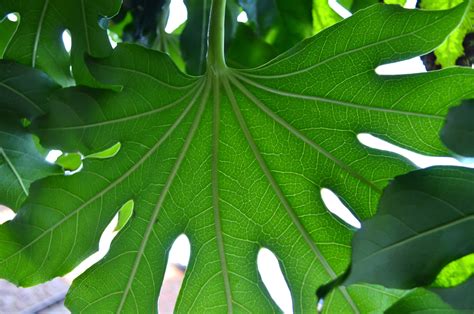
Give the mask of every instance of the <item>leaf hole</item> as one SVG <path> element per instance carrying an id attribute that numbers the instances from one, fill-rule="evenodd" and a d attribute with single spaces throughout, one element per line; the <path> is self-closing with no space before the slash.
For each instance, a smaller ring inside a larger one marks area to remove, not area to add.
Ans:
<path id="1" fill-rule="evenodd" d="M 7 15 L 7 19 L 11 22 L 15 23 L 18 22 L 19 18 L 17 14 L 15 13 L 10 13 Z"/>
<path id="2" fill-rule="evenodd" d="M 54 164 L 59 157 L 63 154 L 63 152 L 59 150 L 50 150 L 47 154 L 45 158 L 46 161 L 50 163 Z"/>
<path id="3" fill-rule="evenodd" d="M 189 261 L 191 250 L 190 242 L 187 236 L 182 234 L 176 238 L 172 245 L 168 255 L 168 259 L 163 281 L 158 299 L 158 305 L 159 313 L 173 313 L 174 309 L 185 274 L 186 269 Z"/>
<path id="4" fill-rule="evenodd" d="M 115 229 L 118 222 L 118 214 L 116 214 L 104 230 L 100 238 L 98 251 L 94 253 L 80 263 L 76 268 L 66 275 L 64 277 L 67 281 L 71 282 L 80 275 L 103 258 L 109 250 L 112 241 L 118 233 Z"/>
<path id="5" fill-rule="evenodd" d="M 317 303 L 317 311 L 318 313 L 322 313 L 323 308 L 324 304 L 324 299 L 319 299 Z"/>
<path id="6" fill-rule="evenodd" d="M 2 205 L 0 205 L 0 225 L 4 223 L 13 219 L 16 215 L 14 211 L 7 207 Z"/>
<path id="7" fill-rule="evenodd" d="M 422 73 L 427 71 L 423 63 L 419 57 L 415 57 L 413 58 L 397 62 L 380 65 L 375 69 L 376 74 L 381 75 L 396 75 L 409 74 Z"/>
<path id="8" fill-rule="evenodd" d="M 67 29 L 63 31 L 62 36 L 62 41 L 65 49 L 70 55 L 71 51 L 72 43 L 72 39 L 70 31 Z"/>
<path id="9" fill-rule="evenodd" d="M 244 11 L 242 11 L 237 17 L 237 21 L 241 23 L 247 23 L 248 21 L 248 16 L 246 12 Z"/>
<path id="10" fill-rule="evenodd" d="M 361 133 L 356 136 L 360 143 L 370 148 L 389 152 L 394 153 L 403 157 L 407 159 L 415 165 L 420 168 L 425 168 L 437 165 L 441 165 L 460 166 L 474 168 L 474 163 L 464 163 L 454 158 L 450 157 L 436 157 L 423 155 L 409 150 L 396 145 L 372 135 L 367 133 Z"/>
<path id="11" fill-rule="evenodd" d="M 328 0 L 328 5 L 339 15 L 344 19 L 349 17 L 352 16 L 352 13 L 343 6 L 336 0 Z"/>
<path id="12" fill-rule="evenodd" d="M 325 205 L 329 211 L 347 224 L 355 228 L 360 229 L 361 227 L 361 223 L 349 209 L 343 203 L 337 195 L 331 190 L 326 188 L 322 188 L 320 192 L 321 193 L 321 197 Z"/>
<path id="13" fill-rule="evenodd" d="M 284 313 L 293 313 L 293 305 L 290 291 L 279 264 L 277 257 L 273 252 L 266 248 L 261 248 L 258 253 L 257 258 L 257 263 L 258 271 L 267 290 L 274 301 Z"/>
<path id="14" fill-rule="evenodd" d="M 182 0 L 171 0 L 169 6 L 169 15 L 166 27 L 165 26 L 165 31 L 168 33 L 172 33 L 182 24 L 187 20 L 188 12 L 187 14 L 187 9 L 185 5 Z"/>

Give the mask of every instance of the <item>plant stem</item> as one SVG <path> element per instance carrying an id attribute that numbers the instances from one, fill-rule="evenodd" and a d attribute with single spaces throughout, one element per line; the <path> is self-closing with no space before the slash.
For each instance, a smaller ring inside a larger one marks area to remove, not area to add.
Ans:
<path id="1" fill-rule="evenodd" d="M 212 70 L 217 73 L 221 72 L 226 69 L 226 66 L 224 52 L 225 23 L 225 18 L 226 0 L 212 0 L 210 15 L 210 19 L 208 39 L 208 53 L 207 60 L 208 68 Z"/>

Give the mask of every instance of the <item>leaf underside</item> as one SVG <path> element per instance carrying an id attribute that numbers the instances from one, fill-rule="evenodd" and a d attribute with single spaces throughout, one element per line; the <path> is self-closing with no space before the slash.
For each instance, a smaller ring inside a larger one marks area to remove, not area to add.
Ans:
<path id="1" fill-rule="evenodd" d="M 465 6 L 442 12 L 407 11 L 394 6 L 373 6 L 303 42 L 264 66 L 251 70 L 228 70 L 221 76 L 209 72 L 200 77 L 190 77 L 180 73 L 166 55 L 133 45 L 119 45 L 109 58 L 87 60 L 92 74 L 101 83 L 124 86 L 121 92 L 80 87 L 61 89 L 51 99 L 51 112 L 33 126 L 47 146 L 59 147 L 64 151 L 79 151 L 84 155 L 102 150 L 120 142 L 122 148 L 112 160 L 84 159 L 82 171 L 70 177 L 52 177 L 34 182 L 29 196 L 16 219 L 0 227 L 0 276 L 22 285 L 32 285 L 66 273 L 96 249 L 101 232 L 126 201 L 133 200 L 134 206 L 131 218 L 115 239 L 107 257 L 76 279 L 65 302 L 72 311 L 156 312 L 158 296 L 171 243 L 180 234 L 185 233 L 191 241 L 191 257 L 175 312 L 280 311 L 267 293 L 257 271 L 256 262 L 259 249 L 266 246 L 277 255 L 291 291 L 295 312 L 315 312 L 315 288 L 341 275 L 349 263 L 352 230 L 327 212 L 319 194 L 322 188 L 332 189 L 348 204 L 360 220 L 373 216 L 381 191 L 389 179 L 414 168 L 395 156 L 371 150 L 359 144 L 356 137 L 358 133 L 367 132 L 426 154 L 446 154 L 437 136 L 447 110 L 461 98 L 473 96 L 474 72 L 470 69 L 452 69 L 417 75 L 385 77 L 376 75 L 374 70 L 379 64 L 397 61 L 424 54 L 439 45 L 462 17 Z M 331 313 L 384 310 L 404 294 L 373 285 L 354 285 L 346 289 L 341 287 L 325 299 L 324 311 Z"/>

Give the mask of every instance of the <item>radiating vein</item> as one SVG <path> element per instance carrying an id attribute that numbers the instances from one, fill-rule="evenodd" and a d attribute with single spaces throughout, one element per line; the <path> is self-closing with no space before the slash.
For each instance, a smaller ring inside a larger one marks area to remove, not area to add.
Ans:
<path id="1" fill-rule="evenodd" d="M 232 73 L 237 77 L 243 81 L 256 87 L 264 91 L 274 94 L 287 97 L 295 98 L 303 100 L 307 100 L 318 101 L 323 103 L 327 103 L 339 106 L 363 110 L 381 112 L 385 113 L 402 115 L 407 116 L 412 116 L 420 118 L 426 118 L 438 120 L 444 120 L 444 115 L 427 114 L 394 109 L 382 108 L 378 107 L 359 104 L 317 96 L 299 94 L 283 91 L 266 86 L 258 83 L 240 74 L 236 70 Z"/>
<path id="2" fill-rule="evenodd" d="M 9 166 L 20 185 L 25 195 L 28 196 L 28 191 L 23 181 L 23 180 L 13 164 L 5 152 L 3 148 L 0 147 L 0 155 L 2 155 L 8 165 Z"/>
<path id="3" fill-rule="evenodd" d="M 32 59 L 32 67 L 34 68 L 36 65 L 37 52 L 39 44 L 42 29 L 47 9 L 49 4 L 49 0 L 45 0 L 39 20 L 37 29 L 33 46 Z"/>
<path id="4" fill-rule="evenodd" d="M 291 205 L 286 198 L 283 192 L 271 173 L 256 144 L 254 141 L 249 129 L 241 112 L 229 83 L 227 80 L 223 80 L 223 84 L 229 98 L 231 105 L 240 127 L 257 161 L 260 167 L 273 189 L 279 200 L 285 209 L 292 222 L 323 267 L 329 275 L 331 279 L 336 279 L 337 275 L 327 261 L 299 219 Z M 344 297 L 352 308 L 356 314 L 360 312 L 345 288 L 341 287 L 340 290 Z"/>
<path id="5" fill-rule="evenodd" d="M 213 83 L 213 121 L 212 144 L 212 189 L 213 199 L 214 221 L 217 245 L 218 249 L 224 284 L 228 313 L 233 313 L 233 306 L 232 304 L 233 300 L 231 290 L 226 258 L 224 250 L 224 242 L 223 238 L 220 214 L 219 197 L 218 163 L 219 153 L 218 155 L 219 147 L 219 136 L 220 114 L 220 104 L 221 100 L 219 78 L 220 77 L 216 76 Z"/>
<path id="6" fill-rule="evenodd" d="M 86 202 L 71 212 L 52 226 L 45 230 L 36 238 L 8 257 L 2 260 L 0 264 L 7 262 L 11 258 L 17 255 L 44 237 L 45 235 L 54 230 L 83 209 L 108 192 L 123 181 L 143 164 L 161 145 L 171 134 L 178 126 L 190 110 L 198 97 L 202 88 L 201 86 L 200 91 L 192 98 L 189 104 L 186 108 L 177 119 L 155 145 L 136 163 L 128 170 L 122 175 L 109 185 Z"/>
<path id="7" fill-rule="evenodd" d="M 207 80 L 206 85 L 198 111 L 177 159 L 169 175 L 161 192 L 156 205 L 149 220 L 146 230 L 135 258 L 127 284 L 123 292 L 120 303 L 117 309 L 116 313 L 121 313 L 134 280 L 142 257 L 145 249 L 161 208 L 171 186 L 183 161 L 198 127 L 200 123 L 202 115 L 203 114 L 209 93 L 210 87 L 210 80 Z"/>
<path id="8" fill-rule="evenodd" d="M 339 166 L 342 169 L 351 175 L 351 176 L 360 181 L 375 191 L 380 194 L 382 190 L 372 182 L 344 163 L 322 147 L 307 137 L 279 116 L 272 111 L 266 106 L 249 91 L 239 82 L 231 76 L 229 78 L 235 86 L 259 108 L 268 115 L 275 121 L 286 129 L 292 134 L 329 159 Z"/>
<path id="9" fill-rule="evenodd" d="M 119 71 L 127 72 L 141 76 L 145 77 L 167 88 L 179 90 L 186 89 L 193 86 L 195 84 L 199 82 L 199 80 L 197 80 L 189 84 L 181 86 L 172 85 L 161 80 L 147 73 L 133 69 L 121 67 L 119 66 L 106 65 L 106 64 L 99 63 L 97 65 L 106 69 L 118 70 Z M 91 61 L 92 63 L 95 61 Z"/>
<path id="10" fill-rule="evenodd" d="M 196 93 L 196 90 L 202 86 L 197 85 L 187 93 L 183 96 L 177 100 L 171 103 L 152 110 L 132 115 L 128 115 L 124 117 L 115 119 L 109 119 L 105 121 L 79 125 L 60 127 L 42 128 L 38 128 L 38 130 L 47 131 L 62 131 L 71 130 L 84 129 L 104 126 L 107 125 L 125 122 L 141 118 L 158 113 L 171 108 L 183 102 L 183 100 L 190 96 L 191 94 Z"/>

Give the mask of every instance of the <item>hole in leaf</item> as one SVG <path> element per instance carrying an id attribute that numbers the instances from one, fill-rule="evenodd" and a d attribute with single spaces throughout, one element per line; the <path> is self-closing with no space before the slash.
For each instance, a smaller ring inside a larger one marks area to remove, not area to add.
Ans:
<path id="1" fill-rule="evenodd" d="M 134 208 L 134 202 L 133 200 L 129 200 L 119 209 L 118 216 L 118 221 L 114 231 L 119 231 L 125 226 L 132 216 Z"/>
<path id="2" fill-rule="evenodd" d="M 60 156 L 64 153 L 63 152 L 59 150 L 50 150 L 47 154 L 45 158 L 46 161 L 50 163 L 54 164 L 58 158 Z"/>
<path id="3" fill-rule="evenodd" d="M 416 8 L 417 0 L 407 0 L 404 6 L 404 8 L 408 9 L 412 9 Z"/>
<path id="4" fill-rule="evenodd" d="M 70 55 L 72 44 L 71 35 L 70 31 L 66 29 L 66 30 L 63 31 L 62 36 L 62 41 L 65 49 Z"/>
<path id="5" fill-rule="evenodd" d="M 112 219 L 103 232 L 100 238 L 99 243 L 99 247 L 98 251 L 94 253 L 87 258 L 79 264 L 76 268 L 63 277 L 70 282 L 71 282 L 80 275 L 103 258 L 109 250 L 112 241 L 118 233 L 114 231 L 118 221 L 118 213 Z"/>
<path id="6" fill-rule="evenodd" d="M 107 30 L 107 32 L 110 44 L 112 48 L 115 48 L 121 40 L 119 36 L 118 35 L 114 33 L 109 30 Z"/>
<path id="7" fill-rule="evenodd" d="M 0 205 L 0 224 L 2 224 L 8 221 L 13 219 L 16 215 L 14 211 L 7 207 L 2 205 Z"/>
<path id="8" fill-rule="evenodd" d="M 320 194 L 321 192 L 321 197 L 324 203 L 328 210 L 339 218 L 346 223 L 358 229 L 361 228 L 361 223 L 347 207 L 343 203 L 335 193 L 329 189 L 325 188 L 322 188 Z"/>
<path id="9" fill-rule="evenodd" d="M 410 59 L 392 63 L 386 64 L 381 65 L 376 68 L 375 71 L 378 75 L 398 75 L 407 74 L 422 73 L 427 71 L 423 63 L 419 57 L 415 57 Z"/>
<path id="10" fill-rule="evenodd" d="M 284 313 L 293 313 L 293 305 L 290 291 L 282 272 L 277 258 L 274 253 L 266 248 L 261 248 L 257 257 L 257 262 L 258 270 L 264 284 L 272 298 Z"/>
<path id="11" fill-rule="evenodd" d="M 246 12 L 244 11 L 242 11 L 237 17 L 237 21 L 243 23 L 247 23 L 248 21 L 248 17 Z"/>
<path id="12" fill-rule="evenodd" d="M 352 14 L 351 12 L 344 7 L 336 0 L 328 0 L 328 3 L 331 8 L 339 15 L 343 18 L 347 18 L 351 16 Z"/>
<path id="13" fill-rule="evenodd" d="M 14 23 L 18 21 L 18 17 L 17 14 L 13 13 L 9 13 L 7 16 L 7 19 L 12 22 L 14 22 Z"/>
<path id="14" fill-rule="evenodd" d="M 317 312 L 320 313 L 322 312 L 324 303 L 324 299 L 319 299 L 317 303 Z"/>
<path id="15" fill-rule="evenodd" d="M 186 268 L 189 262 L 190 254 L 190 242 L 186 235 L 182 234 L 175 240 L 169 252 L 167 265 L 163 280 L 163 281 L 158 300 L 159 313 L 173 313 L 176 302 L 185 274 Z"/>
<path id="16" fill-rule="evenodd" d="M 182 24 L 187 20 L 187 16 L 188 16 L 186 7 L 183 2 L 183 0 L 171 0 L 169 7 L 169 15 L 167 24 L 165 28 L 166 33 L 171 33 L 174 31 Z"/>
<path id="17" fill-rule="evenodd" d="M 456 159 L 449 157 L 437 157 L 427 156 L 413 152 L 404 148 L 398 146 L 367 133 L 361 133 L 356 136 L 359 142 L 368 147 L 376 149 L 390 152 L 395 153 L 404 157 L 420 168 L 424 168 L 436 165 L 450 165 L 455 166 L 474 167 L 474 163 L 469 164 L 467 163 L 463 163 Z"/>

